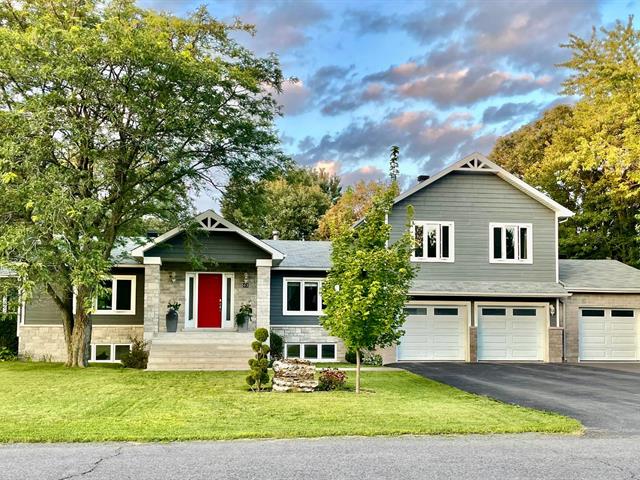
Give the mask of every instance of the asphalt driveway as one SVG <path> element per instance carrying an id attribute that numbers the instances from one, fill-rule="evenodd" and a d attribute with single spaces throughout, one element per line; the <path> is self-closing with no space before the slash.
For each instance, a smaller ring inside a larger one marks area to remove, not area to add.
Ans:
<path id="1" fill-rule="evenodd" d="M 626 435 L 640 435 L 640 365 L 597 366 L 546 364 L 455 363 L 401 363 L 396 366 L 449 385 L 474 393 L 484 395 L 506 402 L 534 408 L 558 412 L 579 419 L 585 426 L 589 434 Z"/>

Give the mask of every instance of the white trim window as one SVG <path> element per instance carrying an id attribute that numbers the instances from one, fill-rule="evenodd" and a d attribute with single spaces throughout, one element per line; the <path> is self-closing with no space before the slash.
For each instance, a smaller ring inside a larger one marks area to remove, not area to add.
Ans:
<path id="1" fill-rule="evenodd" d="M 454 262 L 454 222 L 430 221 L 414 221 L 411 227 L 411 232 L 415 245 L 411 260 L 415 262 Z"/>
<path id="2" fill-rule="evenodd" d="M 337 345 L 333 343 L 285 343 L 284 354 L 285 352 L 285 358 L 296 358 L 314 361 L 333 362 L 337 361 Z"/>
<path id="3" fill-rule="evenodd" d="M 136 275 L 112 275 L 110 278 L 102 282 L 103 291 L 97 297 L 94 304 L 94 313 L 97 315 L 135 315 L 136 309 Z"/>
<path id="4" fill-rule="evenodd" d="M 532 225 L 523 223 L 490 223 L 489 230 L 490 263 L 516 263 L 533 264 L 533 238 Z"/>
<path id="5" fill-rule="evenodd" d="M 107 343 L 103 344 L 91 344 L 91 362 L 102 363 L 117 363 L 121 362 L 123 355 L 131 351 L 131 344 L 110 344 Z"/>
<path id="6" fill-rule="evenodd" d="M 283 315 L 317 316 L 322 315 L 322 288 L 323 280 L 319 278 L 283 278 Z"/>

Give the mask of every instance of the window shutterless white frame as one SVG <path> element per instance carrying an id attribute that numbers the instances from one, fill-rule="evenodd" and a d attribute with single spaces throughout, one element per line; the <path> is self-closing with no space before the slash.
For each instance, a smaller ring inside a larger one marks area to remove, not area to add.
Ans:
<path id="1" fill-rule="evenodd" d="M 533 264 L 533 231 L 532 224 L 528 223 L 489 223 L 489 263 L 496 263 L 521 264 Z M 515 232 L 514 237 L 514 259 L 506 259 L 506 228 L 514 228 Z M 501 233 L 500 237 L 501 241 L 501 250 L 502 258 L 494 258 L 494 228 L 501 228 Z M 520 229 L 527 229 L 527 259 L 520 259 Z"/>
<path id="2" fill-rule="evenodd" d="M 109 278 L 112 282 L 112 308 L 110 309 L 99 310 L 97 304 L 98 304 L 97 297 L 94 301 L 94 315 L 135 315 L 136 311 L 136 275 L 113 275 Z M 131 308 L 128 310 L 116 310 L 118 290 L 118 280 L 131 280 L 130 303 Z"/>
<path id="3" fill-rule="evenodd" d="M 186 272 L 185 279 L 184 313 L 185 319 L 184 329 L 194 329 L 198 328 L 198 280 L 200 274 L 215 274 L 222 275 L 222 310 L 221 314 L 222 324 L 222 328 L 233 328 L 235 324 L 234 304 L 235 300 L 234 296 L 235 292 L 235 277 L 234 272 Z M 189 280 L 193 278 L 193 318 L 189 319 Z M 231 279 L 230 305 L 227 301 L 228 279 Z M 227 312 L 231 313 L 227 321 Z"/>
<path id="4" fill-rule="evenodd" d="M 121 346 L 127 346 L 131 351 L 131 344 L 123 344 L 119 343 L 115 344 L 111 344 L 106 342 L 104 343 L 91 344 L 91 353 L 90 362 L 95 363 L 118 363 L 121 361 L 115 359 L 116 351 L 116 347 Z M 96 360 L 96 346 L 110 346 L 110 360 Z"/>
<path id="5" fill-rule="evenodd" d="M 300 342 L 292 342 L 290 343 L 285 343 L 284 350 L 285 358 L 298 358 L 307 360 L 311 360 L 321 362 L 333 362 L 337 361 L 337 344 L 331 343 Z M 332 345 L 334 348 L 334 354 L 333 358 L 322 358 L 322 347 L 327 345 Z M 300 345 L 300 357 L 288 357 L 288 345 Z M 305 345 L 312 345 L 316 346 L 317 350 L 317 356 L 309 358 L 305 356 Z"/>
<path id="6" fill-rule="evenodd" d="M 413 221 L 411 228 L 411 236 L 415 240 L 415 227 L 419 226 L 423 228 L 422 244 L 423 256 L 419 257 L 415 257 L 415 250 L 412 252 L 411 261 L 416 262 L 424 262 L 441 263 L 439 262 L 451 263 L 455 261 L 455 233 L 454 222 L 436 221 Z M 436 257 L 428 257 L 427 246 L 428 229 L 435 229 L 436 235 Z M 442 243 L 441 239 L 443 226 L 449 227 L 449 257 L 442 257 Z"/>
<path id="7" fill-rule="evenodd" d="M 322 292 L 323 278 L 304 277 L 285 277 L 283 280 L 283 315 L 288 316 L 318 316 L 322 315 Z M 287 296 L 288 290 L 287 286 L 289 282 L 300 283 L 300 311 L 289 311 L 288 308 Z M 305 290 L 305 284 L 317 284 L 318 288 L 318 303 L 317 310 L 314 311 L 304 310 Z"/>

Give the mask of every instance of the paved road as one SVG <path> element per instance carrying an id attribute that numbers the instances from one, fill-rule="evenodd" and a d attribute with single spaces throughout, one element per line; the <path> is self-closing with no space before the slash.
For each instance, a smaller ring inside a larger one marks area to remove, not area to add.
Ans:
<path id="1" fill-rule="evenodd" d="M 474 393 L 486 395 L 503 401 L 536 408 L 559 412 L 578 419 L 588 428 L 588 435 L 604 434 L 609 435 L 640 435 L 640 364 L 631 364 L 606 367 L 598 366 L 543 364 L 441 363 L 403 363 L 398 365 L 411 371 Z"/>
<path id="2" fill-rule="evenodd" d="M 621 480 L 640 477 L 640 437 L 616 438 L 527 435 L 494 436 L 335 438 L 304 440 L 210 442 L 159 444 L 69 444 L 0 446 L 0 480 L 61 480 L 82 479 L 86 480 L 239 479 L 374 479 L 395 478 L 404 480 L 451 479 L 561 479 L 565 480 L 612 479 Z"/>

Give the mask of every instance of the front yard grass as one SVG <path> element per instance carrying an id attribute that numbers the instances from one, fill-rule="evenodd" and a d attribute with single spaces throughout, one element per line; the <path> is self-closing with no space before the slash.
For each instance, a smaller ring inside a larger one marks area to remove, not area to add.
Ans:
<path id="1" fill-rule="evenodd" d="M 467 393 L 407 372 L 363 372 L 363 388 L 367 391 L 357 397 L 352 391 L 282 394 L 248 392 L 244 384 L 245 372 L 149 372 L 93 366 L 84 370 L 69 370 L 58 364 L 18 363 L 0 363 L 0 442 L 154 441 L 257 438 L 313 437 L 317 436 L 544 432 L 555 433 L 576 433 L 582 430 L 578 421 L 555 414 L 509 405 Z"/>

